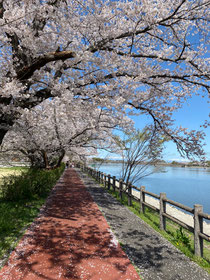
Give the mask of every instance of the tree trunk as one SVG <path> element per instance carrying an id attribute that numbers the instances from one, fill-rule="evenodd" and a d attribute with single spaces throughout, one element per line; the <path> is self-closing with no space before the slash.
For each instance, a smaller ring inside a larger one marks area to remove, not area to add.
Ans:
<path id="1" fill-rule="evenodd" d="M 45 169 L 49 169 L 52 167 L 50 167 L 47 155 L 46 151 L 42 151 L 43 158 L 45 166 Z"/>
<path id="2" fill-rule="evenodd" d="M 0 129 L 0 145 L 2 144 L 5 134 L 6 136 L 7 130 L 3 129 Z"/>
<path id="3" fill-rule="evenodd" d="M 63 159 L 65 155 L 65 150 L 62 150 L 61 154 L 55 167 L 56 168 L 60 166 Z"/>

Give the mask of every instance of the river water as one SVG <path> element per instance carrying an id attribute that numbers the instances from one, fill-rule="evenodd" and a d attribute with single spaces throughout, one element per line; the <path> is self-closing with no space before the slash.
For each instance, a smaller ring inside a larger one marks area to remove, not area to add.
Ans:
<path id="1" fill-rule="evenodd" d="M 203 205 L 204 212 L 210 214 L 210 169 L 191 167 L 189 168 L 165 166 L 166 167 L 161 167 L 161 171 L 154 173 L 147 177 L 143 178 L 139 181 L 134 184 L 135 186 L 139 187 L 143 185 L 149 191 L 158 194 L 165 191 L 167 198 L 179 202 L 192 208 L 194 204 L 199 204 Z M 121 164 L 119 163 L 114 164 L 108 163 L 110 164 L 104 164 L 99 167 L 99 170 L 107 174 L 120 178 L 121 168 Z M 96 166 L 91 166 L 94 167 L 98 167 Z"/>

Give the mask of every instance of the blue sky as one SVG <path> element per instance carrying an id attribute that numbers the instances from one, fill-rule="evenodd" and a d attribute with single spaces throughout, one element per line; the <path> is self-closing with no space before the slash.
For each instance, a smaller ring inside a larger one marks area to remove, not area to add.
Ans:
<path id="1" fill-rule="evenodd" d="M 205 121 L 209 119 L 210 105 L 207 103 L 208 99 L 207 97 L 202 98 L 201 96 L 194 96 L 188 100 L 180 110 L 174 113 L 175 125 L 181 125 L 188 128 L 192 130 L 204 130 L 206 134 L 205 143 L 206 143 L 205 150 L 208 159 L 210 159 L 210 126 L 206 129 L 200 128 L 200 127 Z M 165 143 L 165 148 L 163 156 L 165 160 L 171 161 L 172 160 L 177 160 L 184 161 L 184 159 L 180 157 L 179 153 L 177 152 L 175 144 L 171 142 Z M 147 121 L 147 118 L 141 116 L 131 118 L 134 120 L 136 128 L 143 128 Z"/>
<path id="2" fill-rule="evenodd" d="M 190 129 L 191 130 L 204 130 L 206 134 L 205 143 L 204 149 L 206 153 L 206 157 L 210 160 L 210 126 L 206 129 L 200 127 L 200 125 L 204 124 L 205 120 L 209 119 L 210 106 L 208 102 L 208 97 L 203 98 L 200 96 L 194 96 L 188 100 L 179 111 L 175 112 L 174 114 L 175 126 L 182 126 Z M 171 142 L 166 143 L 163 155 L 163 159 L 167 161 L 188 161 L 182 158 L 177 151 L 174 143 Z M 131 118 L 134 120 L 136 128 L 141 129 L 149 122 L 151 122 L 150 118 L 143 115 L 139 116 L 132 116 Z M 110 154 L 107 158 L 114 159 L 119 159 L 119 155 Z M 108 156 L 106 152 L 100 152 L 99 156 L 103 158 Z"/>

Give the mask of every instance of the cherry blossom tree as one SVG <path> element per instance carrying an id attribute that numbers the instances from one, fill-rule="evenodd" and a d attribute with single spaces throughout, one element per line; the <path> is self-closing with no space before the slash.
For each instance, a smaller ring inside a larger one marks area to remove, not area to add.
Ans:
<path id="1" fill-rule="evenodd" d="M 156 130 L 175 142 L 181 155 L 189 157 L 196 156 L 204 156 L 201 143 L 204 136 L 203 132 L 197 131 L 189 131 L 185 128 L 174 126 L 173 112 L 179 109 L 186 100 L 195 94 L 207 95 L 209 91 L 209 63 L 207 55 L 207 43 L 209 11 L 209 0 L 136 0 L 132 1 L 124 0 L 114 1 L 102 0 L 25 0 L 21 1 L 11 0 L 0 0 L 0 144 L 7 132 L 25 111 L 29 110 L 49 98 L 61 98 L 66 101 L 73 100 L 80 102 L 85 102 L 93 106 L 127 112 L 128 109 L 141 117 L 142 113 L 150 116 Z M 208 119 L 204 125 L 209 125 Z"/>
<path id="2" fill-rule="evenodd" d="M 162 156 L 162 152 L 165 139 L 161 139 L 160 136 L 153 127 L 145 127 L 142 131 L 138 130 L 131 133 L 125 132 L 121 138 L 117 137 L 115 139 L 116 143 L 119 147 L 119 154 L 122 160 L 121 178 L 124 182 L 133 184 L 141 179 L 154 173 L 160 171 L 160 169 L 156 168 L 156 164 L 161 160 Z"/>
<path id="3" fill-rule="evenodd" d="M 112 130 L 120 128 L 126 129 L 127 125 L 132 126 L 132 123 L 128 121 L 127 117 L 120 113 L 112 112 L 112 110 L 104 110 L 83 102 L 82 101 L 63 103 L 61 99 L 56 98 L 53 100 L 47 100 L 40 105 L 24 114 L 15 124 L 4 140 L 3 147 L 3 151 L 19 151 L 30 160 L 32 166 L 48 168 L 59 167 L 67 151 L 73 158 L 80 158 L 96 152 L 97 148 L 104 149 L 111 151 L 114 147 L 114 140 L 112 140 Z"/>

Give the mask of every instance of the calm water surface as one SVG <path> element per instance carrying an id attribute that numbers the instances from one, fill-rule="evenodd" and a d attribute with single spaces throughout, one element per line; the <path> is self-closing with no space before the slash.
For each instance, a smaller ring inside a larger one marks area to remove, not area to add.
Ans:
<path id="1" fill-rule="evenodd" d="M 155 173 L 138 181 L 135 185 L 139 187 L 142 185 L 144 185 L 148 191 L 158 194 L 161 192 L 165 192 L 168 198 L 175 201 L 179 202 L 192 208 L 194 204 L 199 204 L 203 205 L 205 212 L 210 214 L 210 169 L 198 168 L 166 167 L 161 167 L 163 172 Z M 121 166 L 120 164 L 104 164 L 99 167 L 99 170 L 103 172 L 111 175 L 120 178 Z"/>

